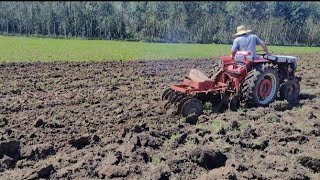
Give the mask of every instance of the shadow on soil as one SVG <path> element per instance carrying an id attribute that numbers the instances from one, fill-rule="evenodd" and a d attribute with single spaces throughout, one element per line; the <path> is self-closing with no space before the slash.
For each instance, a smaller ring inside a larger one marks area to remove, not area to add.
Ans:
<path id="1" fill-rule="evenodd" d="M 302 108 L 301 107 L 306 103 L 302 101 L 308 100 L 312 100 L 318 97 L 316 96 L 311 94 L 306 94 L 304 93 L 300 94 L 297 100 L 292 102 L 289 102 L 285 100 L 277 100 L 268 106 L 278 111 L 291 110 L 296 107 Z"/>

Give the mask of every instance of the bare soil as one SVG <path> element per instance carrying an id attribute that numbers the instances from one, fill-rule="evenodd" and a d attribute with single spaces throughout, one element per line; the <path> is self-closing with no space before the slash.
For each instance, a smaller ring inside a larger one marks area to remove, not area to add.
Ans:
<path id="1" fill-rule="evenodd" d="M 319 54 L 298 55 L 299 61 L 297 75 L 301 77 L 301 94 L 297 102 L 292 104 L 278 100 L 266 108 L 240 109 L 236 112 L 212 113 L 209 105 L 206 105 L 205 113 L 200 116 L 196 124 L 190 124 L 185 119 L 178 116 L 171 117 L 161 109 L 161 93 L 172 84 L 182 81 L 191 68 L 197 68 L 208 74 L 213 63 L 213 59 L 190 59 L 131 62 L 98 62 L 74 63 L 66 62 L 1 64 L 0 69 L 0 179 L 163 179 L 319 179 L 320 159 L 319 153 L 320 145 L 320 88 L 320 67 Z"/>

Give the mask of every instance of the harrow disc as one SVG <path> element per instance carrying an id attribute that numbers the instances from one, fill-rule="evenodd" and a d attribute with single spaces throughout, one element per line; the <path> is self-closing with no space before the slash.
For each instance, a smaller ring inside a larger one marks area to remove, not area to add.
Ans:
<path id="1" fill-rule="evenodd" d="M 177 109 L 176 114 L 181 114 L 181 111 L 183 107 L 184 103 L 190 99 L 192 99 L 192 97 L 190 96 L 186 96 L 182 98 L 177 104 Z"/>
<path id="2" fill-rule="evenodd" d="M 191 98 L 187 100 L 183 103 L 181 111 L 181 113 L 183 117 L 194 116 L 198 117 L 199 116 L 203 113 L 203 106 L 201 102 L 202 101 L 198 101 L 200 100 L 193 98 Z"/>
<path id="3" fill-rule="evenodd" d="M 200 100 L 197 99 L 191 96 L 186 95 L 171 89 L 166 89 L 162 95 L 163 105 L 163 107 L 167 113 L 173 115 L 177 115 L 181 114 L 184 118 L 185 117 L 191 116 L 196 117 L 200 116 L 203 112 L 203 106 Z"/>
<path id="4" fill-rule="evenodd" d="M 169 88 L 167 89 L 166 89 L 162 95 L 162 100 L 166 100 L 168 97 L 173 91 L 173 90 Z"/>
<path id="5" fill-rule="evenodd" d="M 164 108 L 167 109 L 173 104 L 175 100 L 179 95 L 177 92 L 171 92 L 168 97 L 165 104 L 164 103 Z"/>
<path id="6" fill-rule="evenodd" d="M 174 103 L 175 106 L 179 106 L 178 105 L 183 98 L 186 97 L 185 95 L 181 94 L 180 93 L 176 99 L 175 99 L 173 103 Z"/>
<path id="7" fill-rule="evenodd" d="M 175 101 L 179 96 L 180 95 L 176 92 L 175 91 L 174 96 L 173 94 L 169 100 L 171 103 L 174 103 Z"/>
<path id="8" fill-rule="evenodd" d="M 181 112 L 179 111 L 178 110 L 178 106 L 180 103 L 182 99 L 186 97 L 184 94 L 178 94 L 177 98 L 174 99 L 174 101 L 172 101 L 174 108 L 174 115 L 177 115 Z"/>

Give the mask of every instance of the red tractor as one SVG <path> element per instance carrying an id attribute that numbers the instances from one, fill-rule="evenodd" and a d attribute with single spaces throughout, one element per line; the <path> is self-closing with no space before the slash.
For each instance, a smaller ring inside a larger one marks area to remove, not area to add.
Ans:
<path id="1" fill-rule="evenodd" d="M 274 102 L 277 97 L 292 102 L 298 98 L 300 91 L 300 78 L 294 76 L 297 65 L 297 58 L 292 56 L 271 55 L 259 54 L 257 58 L 253 60 L 250 52 L 240 51 L 236 53 L 234 60 L 229 56 L 222 56 L 216 62 L 212 70 L 212 74 L 208 77 L 196 69 L 192 69 L 189 74 L 184 80 L 182 84 L 176 84 L 165 90 L 161 97 L 164 102 L 164 108 L 167 110 L 172 108 L 175 115 L 181 114 L 184 117 L 192 116 L 197 117 L 203 113 L 203 104 L 207 102 L 211 102 L 215 111 L 223 111 L 226 107 L 236 111 L 240 106 L 247 107 L 254 107 L 258 106 L 267 107 L 270 103 Z"/>

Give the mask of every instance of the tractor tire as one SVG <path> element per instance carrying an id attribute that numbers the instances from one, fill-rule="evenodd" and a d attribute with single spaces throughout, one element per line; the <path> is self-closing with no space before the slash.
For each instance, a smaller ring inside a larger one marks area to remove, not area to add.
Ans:
<path id="1" fill-rule="evenodd" d="M 288 102 L 292 102 L 296 101 L 298 97 L 300 94 L 300 84 L 298 79 L 294 77 L 289 79 L 288 79 L 283 82 L 280 88 L 280 98 L 283 99 L 287 100 Z"/>
<path id="2" fill-rule="evenodd" d="M 245 79 L 242 90 L 242 102 L 243 106 L 248 107 L 253 107 L 260 106 L 265 107 L 269 106 L 269 104 L 275 101 L 279 87 L 279 81 L 278 72 L 276 66 L 275 66 L 271 64 L 263 64 L 257 68 L 253 68 L 248 74 Z"/>

